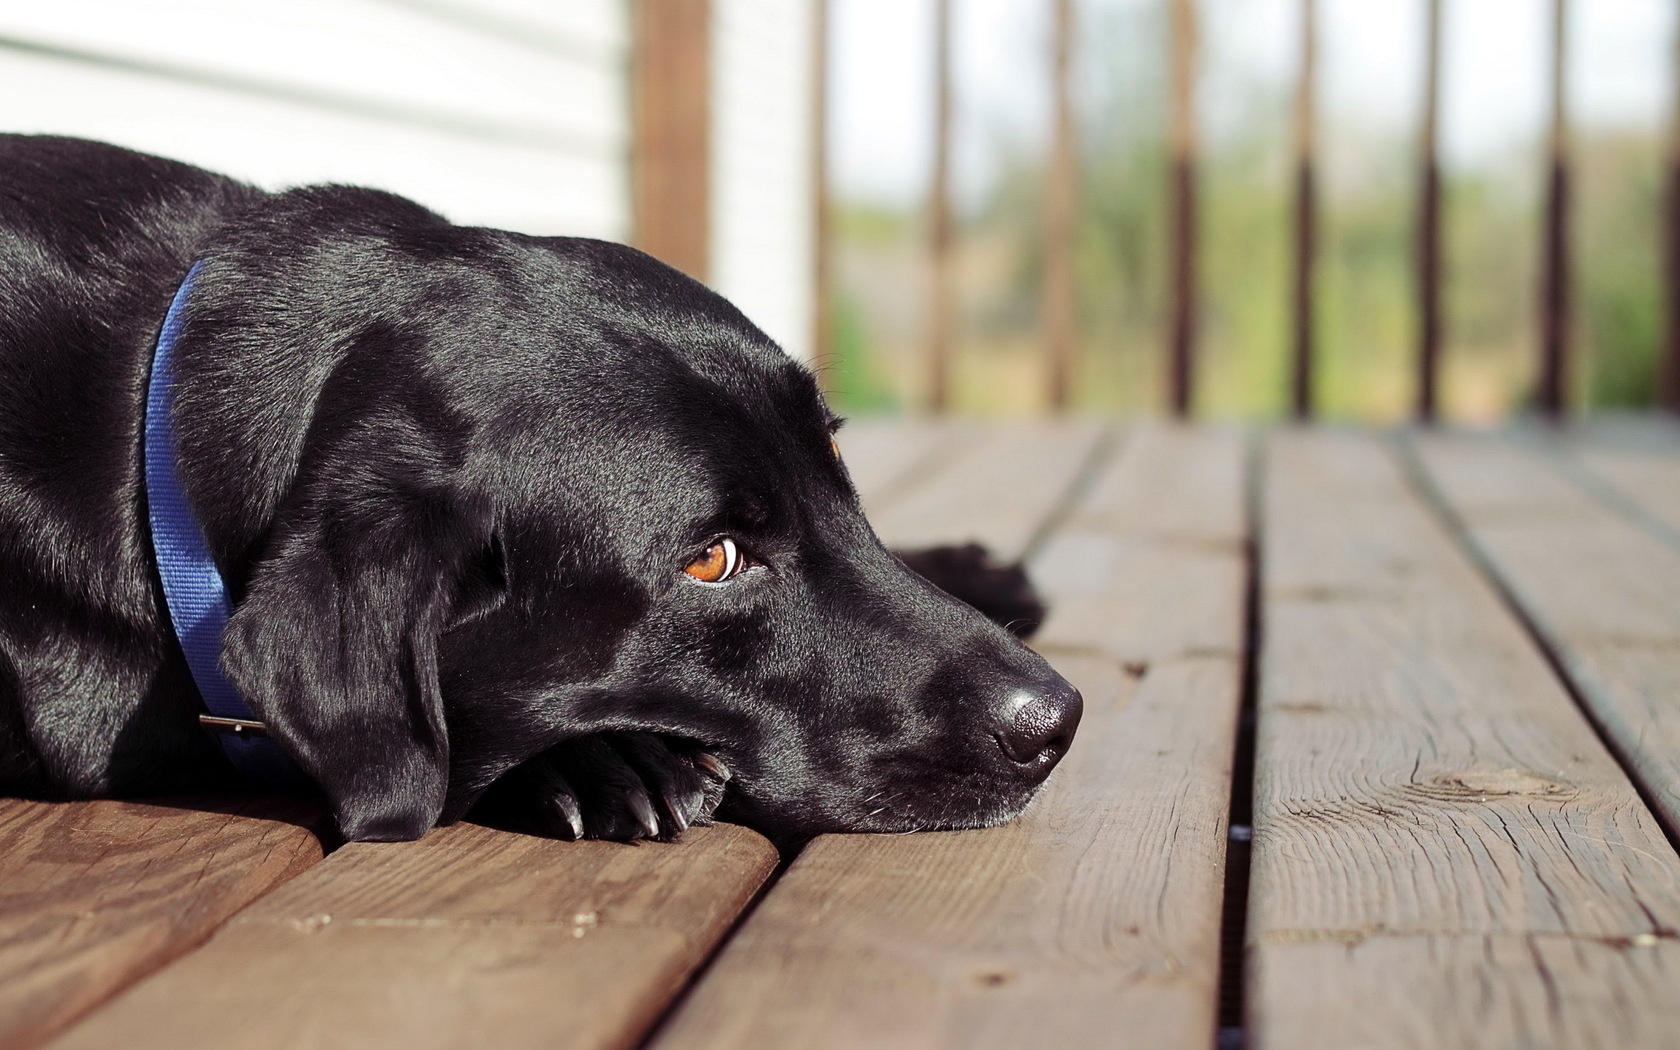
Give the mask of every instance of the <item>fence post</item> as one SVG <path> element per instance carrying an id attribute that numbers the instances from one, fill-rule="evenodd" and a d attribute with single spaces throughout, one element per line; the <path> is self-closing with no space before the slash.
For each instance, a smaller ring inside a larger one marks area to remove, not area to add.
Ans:
<path id="1" fill-rule="evenodd" d="M 951 19 L 950 0 L 935 0 L 935 71 L 936 85 L 933 171 L 930 189 L 928 224 L 929 269 L 925 319 L 929 375 L 928 408 L 937 415 L 948 410 L 950 397 L 952 294 L 950 272 L 952 237 L 949 161 L 951 125 L 951 78 L 950 63 Z"/>
<path id="2" fill-rule="evenodd" d="M 1296 419 L 1307 419 L 1313 415 L 1313 309 L 1316 244 L 1316 175 L 1314 165 L 1316 137 L 1316 0 L 1302 0 L 1301 17 L 1300 65 L 1296 96 L 1295 147 L 1296 186 L 1295 218 L 1294 343 L 1292 390 L 1292 409 Z"/>
<path id="3" fill-rule="evenodd" d="M 632 174 L 633 241 L 644 250 L 700 280 L 706 279 L 709 252 L 710 0 L 637 0 L 633 6 L 632 90 L 634 130 Z"/>
<path id="4" fill-rule="evenodd" d="M 1195 0 L 1173 0 L 1171 11 L 1171 89 L 1170 144 L 1171 216 L 1169 230 L 1169 279 L 1171 283 L 1168 390 L 1171 413 L 1181 418 L 1189 416 L 1193 400 L 1196 305 L 1196 271 L 1197 211 L 1195 158 L 1196 146 L 1196 123 L 1194 93 L 1196 76 L 1197 30 Z"/>
<path id="5" fill-rule="evenodd" d="M 1552 0 L 1551 115 L 1548 149 L 1548 173 L 1540 299 L 1541 319 L 1541 357 L 1537 401 L 1540 412 L 1551 421 L 1561 421 L 1567 412 L 1569 393 L 1570 258 L 1569 253 L 1570 174 L 1568 168 L 1568 132 L 1566 80 L 1567 0 Z"/>
<path id="6" fill-rule="evenodd" d="M 1052 412 L 1065 412 L 1069 402 L 1077 326 L 1077 303 L 1074 267 L 1074 234 L 1077 193 L 1073 118 L 1069 87 L 1073 21 L 1072 0 L 1053 0 L 1052 61 L 1053 132 L 1046 185 L 1044 245 L 1045 261 L 1043 298 L 1048 400 Z"/>
<path id="7" fill-rule="evenodd" d="M 1420 317 L 1416 415 L 1420 422 L 1431 425 L 1437 420 L 1441 331 L 1440 265 L 1441 261 L 1441 183 L 1438 155 L 1441 31 L 1441 0 L 1427 0 L 1425 91 L 1421 127 L 1417 273 Z"/>

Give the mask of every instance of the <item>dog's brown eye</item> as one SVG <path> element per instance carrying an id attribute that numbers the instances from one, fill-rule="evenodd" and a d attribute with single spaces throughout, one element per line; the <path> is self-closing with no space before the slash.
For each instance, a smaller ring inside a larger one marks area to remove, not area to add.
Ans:
<path id="1" fill-rule="evenodd" d="M 684 571 L 693 578 L 703 583 L 723 583 L 736 576 L 746 565 L 746 560 L 741 556 L 738 546 L 732 538 L 724 537 L 711 544 L 703 553 L 688 564 Z"/>

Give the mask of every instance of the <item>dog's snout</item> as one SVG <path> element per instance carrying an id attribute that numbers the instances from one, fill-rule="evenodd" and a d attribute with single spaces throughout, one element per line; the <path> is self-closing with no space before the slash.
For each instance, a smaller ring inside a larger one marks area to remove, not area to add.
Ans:
<path id="1" fill-rule="evenodd" d="M 1003 708 L 1003 725 L 996 735 L 1006 756 L 1016 762 L 1027 765 L 1036 764 L 1049 757 L 1051 766 L 1068 749 L 1082 716 L 1083 704 L 1081 693 L 1063 679 L 1056 677 L 1051 681 L 1012 693 Z"/>

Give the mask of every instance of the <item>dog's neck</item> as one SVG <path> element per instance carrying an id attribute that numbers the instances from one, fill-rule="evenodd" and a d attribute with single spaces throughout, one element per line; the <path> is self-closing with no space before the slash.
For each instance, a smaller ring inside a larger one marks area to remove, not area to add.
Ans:
<path id="1" fill-rule="evenodd" d="M 224 580 L 208 548 L 202 528 L 182 488 L 177 469 L 174 425 L 174 348 L 184 323 L 186 304 L 203 261 L 192 266 L 170 303 L 155 346 L 145 408 L 144 429 L 144 478 L 153 555 L 157 565 L 171 625 L 206 710 L 199 722 L 215 735 L 235 768 L 248 779 L 273 787 L 294 786 L 302 775 L 266 732 L 266 728 L 219 667 L 221 640 L 231 609 Z"/>

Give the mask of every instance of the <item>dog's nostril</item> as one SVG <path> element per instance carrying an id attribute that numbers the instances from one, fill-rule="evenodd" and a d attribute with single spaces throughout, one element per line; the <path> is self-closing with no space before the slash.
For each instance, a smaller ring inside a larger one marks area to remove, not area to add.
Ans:
<path id="1" fill-rule="evenodd" d="M 1019 692 L 1012 697 L 1004 728 L 998 734 L 998 739 L 1005 753 L 1013 760 L 1023 764 L 1035 762 L 1049 752 L 1058 756 L 1067 750 L 1081 717 L 1083 705 L 1080 693 L 1065 681 L 1058 679 L 1055 683 L 1039 690 Z"/>

